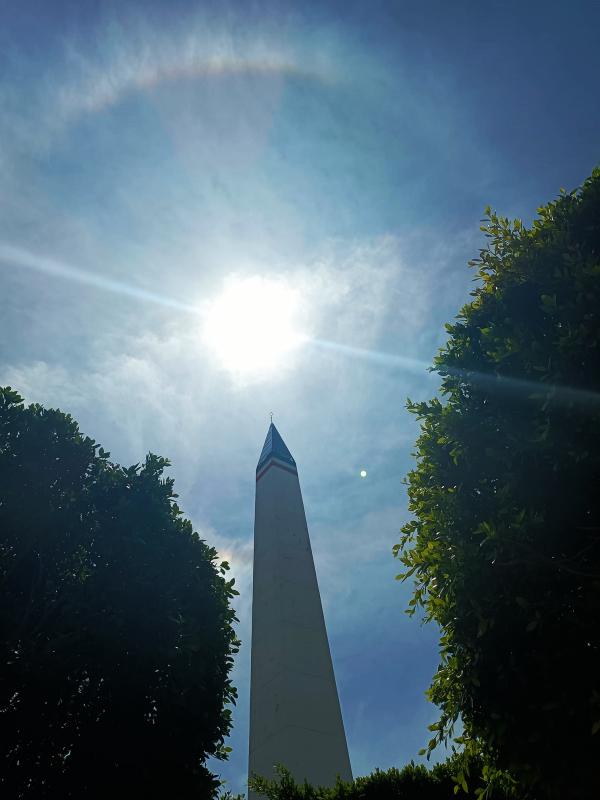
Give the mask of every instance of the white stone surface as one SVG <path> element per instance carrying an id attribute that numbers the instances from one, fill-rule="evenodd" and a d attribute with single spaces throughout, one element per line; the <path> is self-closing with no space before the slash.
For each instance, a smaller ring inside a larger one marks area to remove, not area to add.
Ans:
<path id="1" fill-rule="evenodd" d="M 298 477 L 275 460 L 256 485 L 252 633 L 249 773 L 272 777 L 275 763 L 286 765 L 298 781 L 308 780 L 311 784 L 332 786 L 338 775 L 345 780 L 351 780 L 352 776 L 343 724 Z"/>

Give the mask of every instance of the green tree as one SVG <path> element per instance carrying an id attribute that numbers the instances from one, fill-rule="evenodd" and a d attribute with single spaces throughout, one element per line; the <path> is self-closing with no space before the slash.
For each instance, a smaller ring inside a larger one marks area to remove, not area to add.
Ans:
<path id="1" fill-rule="evenodd" d="M 108 796 L 156 798 L 211 797 L 219 782 L 204 766 L 207 755 L 225 755 L 224 739 L 230 728 L 230 710 L 225 706 L 236 698 L 229 674 L 237 647 L 230 601 L 236 592 L 225 576 L 227 565 L 218 563 L 216 551 L 199 538 L 176 505 L 172 479 L 162 477 L 167 460 L 149 454 L 144 464 L 123 468 L 109 461 L 109 454 L 80 432 L 71 416 L 36 405 L 25 407 L 17 392 L 0 388 L 0 738 L 2 742 L 1 793 L 6 798 L 104 798 Z"/>
<path id="2" fill-rule="evenodd" d="M 482 229 L 490 241 L 472 264 L 478 268 L 479 284 L 454 324 L 446 326 L 450 337 L 435 359 L 434 369 L 441 377 L 442 399 L 407 404 L 421 422 L 416 468 L 408 475 L 408 492 L 414 519 L 404 526 L 402 542 L 394 549 L 406 568 L 401 577 L 416 580 L 409 613 L 422 609 L 426 620 L 436 620 L 441 628 L 441 660 L 429 693 L 442 712 L 429 748 L 451 735 L 453 724 L 462 717 L 466 748 L 482 743 L 491 764 L 508 770 L 541 798 L 589 798 L 600 793 L 600 394 L 600 169 L 579 188 L 540 208 L 531 229 L 487 211 Z"/>

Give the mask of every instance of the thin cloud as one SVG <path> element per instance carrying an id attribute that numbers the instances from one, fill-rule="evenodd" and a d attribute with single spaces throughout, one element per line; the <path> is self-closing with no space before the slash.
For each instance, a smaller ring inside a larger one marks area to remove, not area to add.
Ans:
<path id="1" fill-rule="evenodd" d="M 136 93 L 149 93 L 163 85 L 228 76 L 244 76 L 284 81 L 291 78 L 327 83 L 336 81 L 336 72 L 325 48 L 307 46 L 300 48 L 286 40 L 281 31 L 244 26 L 243 33 L 232 34 L 231 28 L 208 21 L 200 14 L 189 14 L 177 25 L 162 31 L 147 24 L 142 18 L 130 19 L 127 25 L 108 24 L 97 36 L 95 48 L 72 37 L 65 41 L 61 58 L 55 60 L 49 74 L 35 84 L 21 85 L 19 95 L 29 94 L 27 108 L 19 108 L 19 99 L 10 86 L 0 87 L 0 104 L 3 108 L 3 127 L 18 150 L 43 151 L 52 146 L 56 137 L 83 116 L 107 111 Z"/>
<path id="2" fill-rule="evenodd" d="M 88 65 L 85 77 L 77 84 L 60 88 L 58 96 L 59 111 L 65 120 L 71 120 L 83 113 L 97 113 L 115 105 L 131 92 L 150 90 L 161 84 L 182 80 L 229 75 L 253 75 L 261 77 L 298 77 L 316 80 L 323 78 L 319 74 L 298 64 L 288 55 L 267 47 L 251 48 L 237 52 L 231 41 L 209 42 L 190 36 L 181 48 L 176 42 L 158 42 L 156 48 L 146 41 L 141 52 L 125 51 L 119 53 L 110 65 Z"/>

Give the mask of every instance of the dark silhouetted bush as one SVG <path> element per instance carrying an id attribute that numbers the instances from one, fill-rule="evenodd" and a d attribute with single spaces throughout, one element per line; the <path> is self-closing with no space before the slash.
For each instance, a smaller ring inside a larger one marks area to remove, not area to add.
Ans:
<path id="1" fill-rule="evenodd" d="M 71 416 L 36 405 L 25 407 L 16 392 L 3 388 L 0 393 L 0 739 L 2 743 L 0 791 L 5 798 L 184 798 L 213 796 L 218 782 L 204 766 L 206 756 L 224 754 L 223 741 L 230 728 L 230 712 L 225 706 L 236 697 L 228 676 L 237 646 L 230 603 L 234 590 L 217 561 L 217 553 L 196 535 L 175 504 L 172 479 L 161 477 L 168 461 L 150 454 L 143 465 L 124 469 L 110 462 L 108 453 L 80 433 Z"/>

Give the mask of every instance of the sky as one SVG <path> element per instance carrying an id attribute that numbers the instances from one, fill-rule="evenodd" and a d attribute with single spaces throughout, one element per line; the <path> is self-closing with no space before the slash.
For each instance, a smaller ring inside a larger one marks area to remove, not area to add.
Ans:
<path id="1" fill-rule="evenodd" d="M 14 386 L 27 400 L 66 410 L 122 464 L 138 463 L 149 450 L 170 458 L 180 505 L 201 535 L 229 560 L 241 594 L 236 602 L 242 646 L 233 673 L 239 693 L 228 763 L 212 764 L 233 791 L 243 791 L 247 769 L 252 541 L 255 468 L 271 414 L 298 465 L 354 775 L 417 760 L 437 711 L 423 696 L 437 664 L 437 630 L 403 614 L 412 588 L 393 579 L 401 567 L 390 553 L 409 514 L 403 480 L 412 465 L 417 426 L 405 408 L 405 400 L 433 397 L 438 382 L 426 369 L 445 337 L 444 326 L 468 300 L 474 276 L 465 263 L 486 243 L 478 227 L 486 205 L 530 223 L 538 206 L 581 182 L 600 161 L 598 2 L 385 2 L 271 3 L 111 2 L 0 2 L 0 384 Z M 278 358 L 253 362 L 248 350 L 271 352 L 264 336 L 279 346 Z M 208 322 L 232 295 L 235 301 L 211 335 Z"/>

